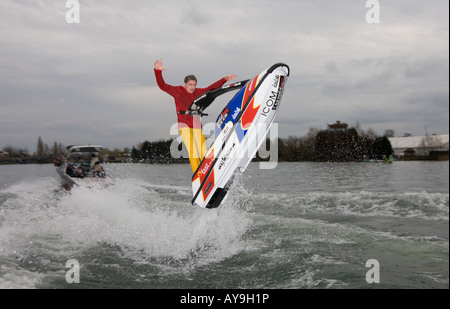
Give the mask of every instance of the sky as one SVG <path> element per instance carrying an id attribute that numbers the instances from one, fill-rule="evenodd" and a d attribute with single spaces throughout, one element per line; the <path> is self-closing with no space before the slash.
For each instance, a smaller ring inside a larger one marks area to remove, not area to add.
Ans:
<path id="1" fill-rule="evenodd" d="M 7 146 L 28 149 L 30 153 L 35 152 L 39 135 L 50 147 L 55 141 L 64 145 L 81 144 L 101 144 L 111 149 L 137 146 L 140 142 L 177 138 L 174 98 L 158 89 L 153 70 L 155 60 L 161 58 L 167 70 L 162 73 L 168 84 L 182 85 L 185 75 L 196 74 L 199 87 L 205 87 L 227 75 L 238 74 L 238 81 L 252 78 L 275 63 L 282 62 L 290 66 L 291 72 L 276 120 L 279 137 L 305 136 L 310 128 L 323 129 L 339 120 L 352 126 L 359 124 L 364 131 L 371 130 L 382 136 L 387 129 L 394 130 L 396 137 L 408 133 L 417 136 L 428 134 L 449 134 L 449 0 L 355 0 L 335 1 L 313 0 L 230 0 L 226 1 L 132 0 L 79 0 L 79 14 L 64 0 L 1 0 L 0 5 L 0 150 Z M 203 118 L 204 125 L 213 121 L 231 97 L 232 93 L 217 99 L 208 111 L 210 116 Z M 79 23 L 69 22 L 79 15 Z"/>

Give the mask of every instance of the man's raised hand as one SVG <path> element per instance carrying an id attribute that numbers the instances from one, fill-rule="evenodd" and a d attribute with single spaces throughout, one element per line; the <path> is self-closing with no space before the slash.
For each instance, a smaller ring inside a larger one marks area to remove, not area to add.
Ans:
<path id="1" fill-rule="evenodd" d="M 155 61 L 154 66 L 155 69 L 158 70 L 167 70 L 167 68 L 163 67 L 162 62 L 162 58 L 160 59 Z"/>

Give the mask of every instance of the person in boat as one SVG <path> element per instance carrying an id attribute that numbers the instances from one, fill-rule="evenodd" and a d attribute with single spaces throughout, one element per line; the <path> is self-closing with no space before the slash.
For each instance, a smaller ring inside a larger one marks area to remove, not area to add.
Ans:
<path id="1" fill-rule="evenodd" d="M 74 159 L 71 157 L 67 159 L 66 169 L 65 172 L 68 176 L 72 177 L 76 177 L 76 170 L 74 166 Z"/>
<path id="2" fill-rule="evenodd" d="M 100 164 L 100 163 L 96 155 L 94 154 L 92 154 L 91 157 L 90 165 L 90 169 L 93 169 L 96 164 Z"/>
<path id="3" fill-rule="evenodd" d="M 76 170 L 75 176 L 74 177 L 80 178 L 84 178 L 85 176 L 84 169 L 82 167 L 78 167 Z"/>
<path id="4" fill-rule="evenodd" d="M 192 171 L 195 172 L 200 164 L 207 151 L 205 139 L 202 129 L 200 116 L 193 116 L 184 113 L 195 99 L 206 92 L 223 86 L 227 81 L 234 80 L 238 75 L 229 75 L 221 79 L 205 88 L 197 88 L 197 78 L 193 75 L 189 75 L 185 77 L 183 86 L 173 86 L 165 83 L 161 72 L 168 69 L 164 67 L 163 68 L 162 59 L 154 61 L 154 70 L 157 83 L 160 89 L 170 95 L 174 98 L 176 107 L 179 133 L 188 151 Z"/>
<path id="5" fill-rule="evenodd" d="M 75 170 L 72 164 L 68 163 L 70 164 L 67 164 L 66 169 L 66 174 L 70 176 L 71 177 L 76 177 Z"/>
<path id="6" fill-rule="evenodd" d="M 106 177 L 106 173 L 105 173 L 103 168 L 98 161 L 94 164 L 94 165 L 91 170 L 93 178 L 94 177 L 99 177 L 104 178 Z"/>

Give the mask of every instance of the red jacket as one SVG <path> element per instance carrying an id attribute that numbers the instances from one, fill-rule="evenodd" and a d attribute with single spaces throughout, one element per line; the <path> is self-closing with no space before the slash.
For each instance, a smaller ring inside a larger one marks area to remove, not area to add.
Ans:
<path id="1" fill-rule="evenodd" d="M 220 87 L 226 83 L 226 79 L 223 78 L 211 85 L 206 88 L 196 88 L 193 94 L 188 93 L 184 86 L 174 86 L 166 84 L 162 76 L 162 71 L 154 69 L 157 83 L 160 89 L 172 96 L 175 100 L 176 109 L 178 118 L 178 128 L 186 127 L 195 128 L 201 128 L 201 121 L 200 116 L 193 116 L 177 113 L 180 111 L 186 111 L 194 100 L 201 95 L 206 92 Z"/>

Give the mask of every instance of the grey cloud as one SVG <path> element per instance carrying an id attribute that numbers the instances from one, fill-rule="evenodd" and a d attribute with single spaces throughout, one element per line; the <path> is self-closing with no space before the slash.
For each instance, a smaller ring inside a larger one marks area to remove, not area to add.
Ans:
<path id="1" fill-rule="evenodd" d="M 162 57 L 168 70 L 163 73 L 167 83 L 179 85 L 186 74 L 195 73 L 201 86 L 206 86 L 227 74 L 238 74 L 240 79 L 249 78 L 276 62 L 286 62 L 292 70 L 277 120 L 281 137 L 306 134 L 310 127 L 321 127 L 336 120 L 344 121 L 352 125 L 358 120 L 366 130 L 369 125 L 382 134 L 391 124 L 396 132 L 423 133 L 423 123 L 427 123 L 439 133 L 448 133 L 448 29 L 448 0 L 414 1 L 399 0 L 381 3 L 382 23 L 369 26 L 365 21 L 364 1 L 357 0 L 335 3 L 327 1 L 230 1 L 226 4 L 217 1 L 181 2 L 173 0 L 160 1 L 114 0 L 81 1 L 81 24 L 65 23 L 66 3 L 58 0 L 38 1 L 21 1 L 3 0 L 0 7 L 0 148 L 8 144 L 33 150 L 39 134 L 47 144 L 56 140 L 65 144 L 80 142 L 104 143 L 108 147 L 130 147 L 142 141 L 169 138 L 171 125 L 176 121 L 173 99 L 157 88 L 153 71 L 153 60 Z M 217 101 L 211 108 L 211 115 L 220 110 L 225 101 Z M 411 121 L 418 122 L 417 132 L 411 132 Z"/>
<path id="2" fill-rule="evenodd" d="M 198 4 L 189 4 L 189 6 L 183 8 L 182 12 L 181 21 L 184 24 L 192 24 L 196 26 L 201 26 L 207 24 L 211 19 L 211 17 L 202 10 L 202 6 Z"/>

